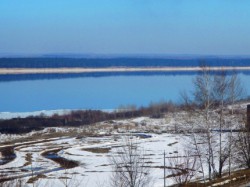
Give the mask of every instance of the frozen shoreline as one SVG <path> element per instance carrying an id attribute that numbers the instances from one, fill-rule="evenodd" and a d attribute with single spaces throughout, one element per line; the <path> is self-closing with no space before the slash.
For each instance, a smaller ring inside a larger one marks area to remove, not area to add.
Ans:
<path id="1" fill-rule="evenodd" d="M 152 71 L 157 72 L 165 72 L 186 71 L 191 71 L 189 72 L 196 71 L 200 71 L 203 69 L 200 67 L 140 67 L 136 68 L 132 67 L 110 67 L 106 68 L 0 68 L 0 75 L 13 74 L 37 74 L 64 73 L 88 73 L 109 72 L 148 72 Z M 210 67 L 210 70 L 215 71 L 225 70 L 230 71 L 235 70 L 248 71 L 250 70 L 250 66 L 242 67 L 238 67 L 229 66 L 225 67 Z"/>

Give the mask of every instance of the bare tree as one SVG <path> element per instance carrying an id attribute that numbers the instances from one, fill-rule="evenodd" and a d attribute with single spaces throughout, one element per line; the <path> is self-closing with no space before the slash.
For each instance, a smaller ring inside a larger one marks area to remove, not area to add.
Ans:
<path id="1" fill-rule="evenodd" d="M 201 109 L 196 111 L 202 116 L 204 120 L 201 126 L 203 132 L 198 139 L 202 139 L 203 144 L 205 144 L 208 146 L 203 147 L 203 155 L 206 159 L 208 169 L 209 179 L 211 180 L 214 176 L 221 177 L 223 167 L 228 157 L 228 149 L 226 149 L 224 143 L 222 146 L 222 130 L 225 125 L 225 114 L 224 116 L 225 103 L 228 99 L 228 93 L 229 83 L 228 78 L 225 71 L 221 71 L 214 75 L 210 72 L 209 68 L 204 66 L 201 73 L 195 78 L 194 83 L 195 88 L 194 97 L 194 101 Z M 218 135 L 211 131 L 213 127 L 219 127 L 219 141 L 216 140 Z M 218 115 L 214 114 L 215 108 L 218 108 Z M 217 168 L 215 163 L 217 159 L 217 154 L 219 163 Z M 198 142 L 194 142 L 195 145 Z M 198 148 L 196 146 L 196 151 Z"/>
<path id="2" fill-rule="evenodd" d="M 217 106 L 218 104 L 219 112 L 219 154 L 219 159 L 218 170 L 214 168 L 215 172 L 218 177 L 221 177 L 222 175 L 223 165 L 224 167 L 225 162 L 228 157 L 228 151 L 223 151 L 222 148 L 222 130 L 225 126 L 225 117 L 224 112 L 225 106 L 224 106 L 228 96 L 229 83 L 228 78 L 225 71 L 222 69 L 218 74 L 214 76 L 213 85 L 213 91 L 214 103 L 215 101 Z"/>
<path id="3" fill-rule="evenodd" d="M 222 129 L 224 128 L 228 128 L 228 129 L 232 128 L 230 125 L 232 120 L 233 122 L 234 120 L 234 116 L 230 116 L 228 120 L 227 119 L 225 115 L 225 113 L 226 109 L 225 104 L 228 100 L 230 105 L 231 103 L 231 109 L 232 115 L 234 112 L 234 106 L 235 102 L 243 97 L 243 90 L 244 90 L 241 84 L 240 80 L 237 75 L 235 71 L 231 77 L 230 77 L 226 75 L 225 71 L 222 71 L 214 77 L 214 86 L 213 90 L 214 94 L 214 98 L 218 106 L 219 110 L 219 161 L 217 175 L 219 177 L 221 177 L 223 168 L 227 159 L 229 159 L 229 174 L 231 174 L 231 159 L 232 147 L 231 145 L 234 140 L 232 140 L 233 136 L 232 137 L 232 132 L 230 133 L 226 133 L 229 135 L 223 138 L 228 140 L 223 143 L 222 142 Z"/>
<path id="4" fill-rule="evenodd" d="M 192 153 L 190 150 L 186 150 L 183 155 L 179 155 L 177 154 L 172 157 L 168 157 L 169 168 L 170 176 L 179 186 L 184 185 L 185 185 L 190 182 L 192 178 L 194 178 L 199 171 L 199 165 L 197 159 L 198 158 L 197 155 L 192 155 Z"/>
<path id="5" fill-rule="evenodd" d="M 126 145 L 122 146 L 122 147 L 117 149 L 114 155 L 113 154 L 109 160 L 109 161 L 113 168 L 113 172 L 111 178 L 111 186 L 116 187 L 144 187 L 151 186 L 152 180 L 150 173 L 150 163 L 148 159 L 146 159 L 142 149 L 132 140 L 130 139 L 126 139 Z"/>
<path id="6" fill-rule="evenodd" d="M 203 157 L 202 149 L 201 149 L 200 145 L 202 145 L 199 140 L 200 139 L 196 137 L 198 136 L 192 131 L 191 137 L 191 141 L 192 141 L 191 145 L 193 145 L 193 148 L 191 148 L 193 154 L 196 155 L 199 163 L 199 167 L 201 170 L 203 183 L 205 184 L 206 179 L 205 176 L 204 165 L 202 157 Z"/>
<path id="7" fill-rule="evenodd" d="M 238 135 L 236 143 L 236 147 L 238 148 L 237 155 L 237 160 L 241 166 L 245 167 L 249 169 L 250 169 L 250 133 L 249 129 L 245 129 L 245 131 L 239 132 Z"/>
<path id="8" fill-rule="evenodd" d="M 5 181 L 2 181 L 0 183 L 0 187 L 21 187 L 25 186 L 24 180 L 21 178 L 18 178 L 14 179 L 7 181 L 3 182 Z"/>
<path id="9" fill-rule="evenodd" d="M 238 99 L 242 98 L 243 89 L 236 73 L 229 77 L 223 69 L 215 74 L 210 72 L 209 67 L 203 66 L 201 71 L 193 81 L 195 90 L 194 91 L 194 101 L 190 101 L 188 95 L 184 92 L 180 93 L 184 104 L 184 108 L 188 113 L 186 121 L 192 127 L 188 130 L 191 132 L 191 144 L 190 149 L 197 153 L 201 169 L 203 173 L 203 180 L 205 181 L 204 169 L 208 168 L 208 177 L 210 181 L 215 177 L 221 177 L 227 159 L 229 163 L 229 175 L 231 171 L 231 164 L 232 160 L 231 157 L 233 148 L 232 143 L 235 141 L 232 133 L 222 133 L 224 128 L 229 128 L 239 122 L 235 119 L 235 115 L 231 116 L 227 116 L 226 104 L 234 104 Z M 200 130 L 196 127 L 199 126 L 201 133 L 195 134 L 194 130 Z M 198 116 L 199 121 L 192 119 L 194 115 Z M 249 145 L 249 165 L 250 163 L 250 142 Z M 232 107 L 232 114 L 233 112 L 233 106 Z M 246 133 L 242 134 L 246 136 Z M 245 152 L 244 155 L 248 155 Z M 218 164 L 214 163 L 218 162 Z"/>
<path id="10" fill-rule="evenodd" d="M 204 132 L 203 141 L 207 144 L 205 152 L 207 152 L 203 155 L 205 155 L 208 168 L 209 179 L 211 180 L 212 178 L 212 169 L 215 164 L 214 163 L 214 152 L 212 142 L 211 123 L 210 114 L 214 103 L 213 102 L 213 83 L 210 70 L 208 66 L 204 66 L 200 68 L 202 68 L 202 73 L 197 76 L 196 77 L 193 82 L 195 87 L 194 96 L 195 101 L 200 108 L 202 110 L 198 110 L 198 111 L 202 117 L 203 115 L 204 121 L 203 130 Z"/>
<path id="11" fill-rule="evenodd" d="M 245 91 L 243 87 L 240 79 L 235 71 L 234 71 L 230 78 L 229 85 L 229 101 L 231 105 L 231 111 L 233 115 L 234 113 L 234 108 L 235 102 L 243 97 L 245 93 Z"/>
<path id="12" fill-rule="evenodd" d="M 193 81 L 195 91 L 194 92 L 194 98 L 196 103 L 203 109 L 204 109 L 206 115 L 206 119 L 208 119 L 209 115 L 209 111 L 212 106 L 213 106 L 213 102 L 212 98 L 213 96 L 211 72 L 209 67 L 205 66 L 204 66 L 200 68 L 202 68 L 201 74 L 197 75 L 195 79 Z"/>

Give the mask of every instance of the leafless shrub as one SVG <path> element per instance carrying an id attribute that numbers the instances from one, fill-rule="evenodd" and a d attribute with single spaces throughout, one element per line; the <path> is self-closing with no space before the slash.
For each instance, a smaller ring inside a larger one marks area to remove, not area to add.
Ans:
<path id="1" fill-rule="evenodd" d="M 0 183 L 0 187 L 23 187 L 24 186 L 24 182 L 23 179 L 19 178 L 15 179 L 9 181 L 3 182 Z"/>
<path id="2" fill-rule="evenodd" d="M 250 169 L 250 131 L 247 129 L 244 130 L 246 131 L 239 132 L 238 135 L 236 142 L 236 147 L 238 148 L 237 155 L 237 161 L 240 165 L 249 169 Z"/>
<path id="3" fill-rule="evenodd" d="M 221 177 L 227 161 L 229 161 L 229 172 L 230 174 L 231 168 L 232 141 L 234 142 L 232 134 L 228 133 L 226 137 L 222 132 L 224 128 L 231 128 L 236 124 L 230 125 L 234 116 L 227 117 L 228 111 L 225 104 L 232 104 L 231 112 L 234 113 L 233 106 L 238 99 L 242 98 L 243 89 L 236 73 L 229 77 L 223 69 L 221 71 L 214 73 L 211 72 L 209 67 L 205 66 L 201 66 L 201 72 L 193 81 L 194 85 L 193 102 L 185 91 L 180 94 L 183 101 L 183 107 L 189 114 L 186 120 L 191 126 L 190 132 L 192 132 L 193 141 L 192 144 L 194 144 L 193 149 L 200 155 L 199 160 L 203 174 L 203 178 L 205 181 L 204 171 L 207 166 L 208 173 L 208 177 L 211 181 L 215 177 Z M 202 117 L 202 120 L 198 126 L 202 133 L 194 135 L 194 129 L 198 127 L 193 125 L 191 119 L 194 114 L 195 113 Z M 202 141 L 202 145 L 197 143 Z M 216 132 L 211 130 L 216 129 Z M 218 162 L 218 164 L 214 163 Z"/>
<path id="4" fill-rule="evenodd" d="M 113 168 L 113 172 L 111 178 L 110 185 L 114 187 L 143 187 L 152 186 L 152 179 L 150 173 L 150 163 L 145 157 L 143 151 L 134 141 L 130 139 L 126 139 L 126 144 L 123 146 L 117 149 L 115 153 L 109 158 L 109 161 Z"/>
<path id="5" fill-rule="evenodd" d="M 198 156 L 196 155 L 192 155 L 191 151 L 186 150 L 183 155 L 176 154 L 175 156 L 170 157 L 166 158 L 168 159 L 169 167 L 168 168 L 170 175 L 167 177 L 171 177 L 174 181 L 176 183 L 179 185 L 184 185 L 191 181 L 197 174 L 199 172 L 200 166 L 198 163 Z"/>

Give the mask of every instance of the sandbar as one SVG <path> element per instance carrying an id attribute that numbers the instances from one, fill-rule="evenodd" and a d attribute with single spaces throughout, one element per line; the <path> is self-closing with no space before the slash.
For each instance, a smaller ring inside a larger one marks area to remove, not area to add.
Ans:
<path id="1" fill-rule="evenodd" d="M 191 71 L 189 72 L 196 71 L 202 71 L 202 67 L 109 67 L 105 68 L 0 68 L 0 73 L 1 75 L 12 74 L 53 74 L 80 73 L 96 73 L 107 72 L 105 73 L 112 72 L 170 72 L 187 71 Z M 248 71 L 250 70 L 250 66 L 240 67 L 232 67 L 226 66 L 228 67 L 210 67 L 208 68 L 212 71 L 219 71 L 223 70 L 228 71 L 234 71 L 232 70 L 239 71 Z"/>

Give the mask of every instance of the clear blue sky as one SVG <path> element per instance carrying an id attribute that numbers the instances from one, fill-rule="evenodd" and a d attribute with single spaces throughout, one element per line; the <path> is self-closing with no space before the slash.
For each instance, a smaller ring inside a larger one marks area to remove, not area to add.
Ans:
<path id="1" fill-rule="evenodd" d="M 130 54 L 200 54 L 205 55 L 209 54 L 220 55 L 250 55 L 250 0 L 138 0 L 0 0 L 0 54 L 8 53 L 13 54 L 32 54 L 59 53 Z"/>

